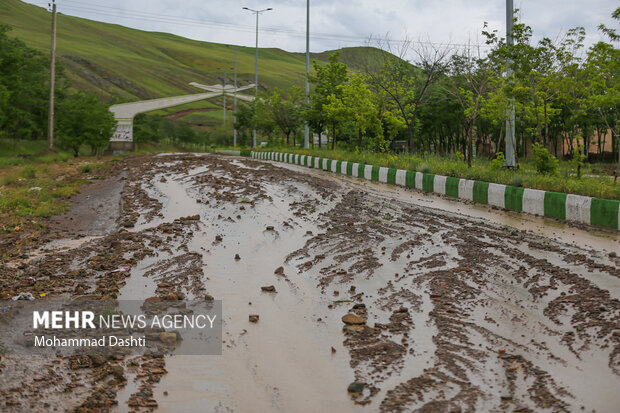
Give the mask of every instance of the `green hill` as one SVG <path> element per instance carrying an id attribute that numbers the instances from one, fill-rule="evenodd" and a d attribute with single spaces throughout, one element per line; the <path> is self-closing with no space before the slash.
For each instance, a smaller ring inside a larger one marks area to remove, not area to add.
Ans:
<path id="1" fill-rule="evenodd" d="M 76 88 L 92 93 L 107 101 L 130 101 L 200 92 L 195 88 L 189 86 L 189 82 L 195 81 L 208 84 L 221 83 L 224 69 L 228 69 L 228 75 L 231 79 L 234 59 L 234 47 L 229 45 L 197 41 L 165 33 L 142 31 L 120 26 L 59 14 L 57 18 L 57 50 L 58 62 L 62 64 L 68 77 Z M 1 0 L 0 5 L 0 24 L 7 24 L 13 27 L 11 35 L 19 38 L 31 47 L 46 53 L 50 51 L 50 13 L 43 9 L 17 0 Z M 292 53 L 272 48 L 260 50 L 259 74 L 260 88 L 273 87 L 287 88 L 293 85 L 304 85 L 305 57 L 303 53 Z M 254 48 L 238 47 L 238 81 L 240 85 L 252 83 L 254 76 Z M 369 48 L 343 49 L 342 60 L 356 67 L 362 56 L 368 55 Z M 330 52 L 323 52 L 312 57 L 318 60 L 326 60 Z"/>

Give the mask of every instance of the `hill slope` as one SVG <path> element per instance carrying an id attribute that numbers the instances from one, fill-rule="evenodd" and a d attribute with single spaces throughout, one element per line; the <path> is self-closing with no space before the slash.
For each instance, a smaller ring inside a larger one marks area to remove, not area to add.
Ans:
<path id="1" fill-rule="evenodd" d="M 57 60 L 64 66 L 68 77 L 76 88 L 93 93 L 107 101 L 129 101 L 200 92 L 187 84 L 193 81 L 210 84 L 221 83 L 225 68 L 231 79 L 234 59 L 234 47 L 228 45 L 196 41 L 165 33 L 140 31 L 122 26 L 57 14 Z M 13 30 L 10 35 L 20 38 L 30 46 L 48 54 L 50 49 L 50 13 L 43 9 L 17 0 L 1 0 L 0 5 L 0 23 L 12 26 Z M 300 53 L 291 53 L 278 49 L 260 49 L 259 82 L 262 88 L 276 86 L 286 89 L 292 85 L 303 86 L 305 67 L 305 56 Z M 254 48 L 238 47 L 238 81 L 240 85 L 252 83 L 254 76 Z M 350 48 L 343 52 L 343 61 L 358 62 L 360 57 L 368 53 L 369 48 Z M 325 61 L 329 53 L 325 52 L 312 57 Z"/>

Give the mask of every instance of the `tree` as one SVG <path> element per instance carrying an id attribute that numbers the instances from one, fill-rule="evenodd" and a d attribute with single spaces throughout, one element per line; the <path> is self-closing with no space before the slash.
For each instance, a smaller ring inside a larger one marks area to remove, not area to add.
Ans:
<path id="1" fill-rule="evenodd" d="M 108 106 L 102 103 L 93 97 L 82 93 L 76 93 L 63 100 L 59 105 L 57 113 L 57 134 L 62 145 L 72 150 L 76 158 L 79 154 L 79 150 L 82 145 L 86 144 L 90 146 L 93 153 L 98 153 L 107 146 L 116 124 L 113 114 L 109 111 Z"/>
<path id="2" fill-rule="evenodd" d="M 338 87 L 346 82 L 348 78 L 348 71 L 347 66 L 339 61 L 339 51 L 330 55 L 328 64 L 321 66 L 315 61 L 313 63 L 315 74 L 309 76 L 309 81 L 314 84 L 314 89 L 310 96 L 310 107 L 305 115 L 314 131 L 319 134 L 319 146 L 321 141 L 321 134 L 328 121 L 324 106 L 329 104 L 329 98 L 332 94 L 334 99 L 341 99 L 341 91 Z M 336 118 L 332 118 L 329 126 L 332 128 L 332 149 L 334 149 L 337 138 L 337 124 L 333 122 Z"/>
<path id="3" fill-rule="evenodd" d="M 451 49 L 441 45 L 436 45 L 430 42 L 413 42 L 409 40 L 402 42 L 400 48 L 394 49 L 388 39 L 378 43 L 383 61 L 379 62 L 371 62 L 367 64 L 365 70 L 370 79 L 376 93 L 390 100 L 394 106 L 393 110 L 399 111 L 401 119 L 405 122 L 409 137 L 409 149 L 414 152 L 416 145 L 416 130 L 418 126 L 418 116 L 424 105 L 429 103 L 428 97 L 431 89 L 443 75 L 447 67 L 448 58 L 451 53 Z M 405 59 L 410 51 L 416 56 L 415 65 Z"/>
<path id="4" fill-rule="evenodd" d="M 10 26 L 0 25 L 0 136 L 4 136 L 14 139 L 35 139 L 44 137 L 46 130 L 49 86 L 48 85 L 48 59 L 44 57 L 37 51 L 26 46 L 21 40 L 9 37 Z M 58 95 L 63 92 L 62 85 L 59 85 Z"/>
<path id="5" fill-rule="evenodd" d="M 360 75 L 352 75 L 347 82 L 337 87 L 340 98 L 335 94 L 331 94 L 328 98 L 328 104 L 324 106 L 327 118 L 332 124 L 344 124 L 349 123 L 357 132 L 357 146 L 360 150 L 364 145 L 363 139 L 367 131 L 373 131 L 374 139 L 370 145 L 374 148 L 382 151 L 386 149 L 386 143 L 383 138 L 383 134 L 379 117 L 378 109 L 374 101 L 372 92 L 368 88 L 363 79 Z"/>
<path id="6" fill-rule="evenodd" d="M 468 166 L 471 167 L 472 154 L 473 150 L 473 134 L 476 121 L 484 101 L 489 93 L 492 75 L 492 67 L 487 57 L 481 55 L 479 48 L 475 56 L 473 50 L 468 47 L 463 52 L 452 57 L 450 91 L 461 107 L 465 115 L 465 126 L 467 145 L 467 158 Z"/>
<path id="7" fill-rule="evenodd" d="M 295 146 L 295 133 L 301 126 L 303 121 L 302 116 L 302 107 L 304 96 L 304 92 L 302 88 L 298 87 L 292 87 L 289 91 L 287 99 L 283 97 L 277 88 L 276 88 L 262 100 L 259 110 L 275 124 L 279 128 L 286 138 L 286 144 L 289 144 L 290 135 L 293 134 L 293 143 Z"/>

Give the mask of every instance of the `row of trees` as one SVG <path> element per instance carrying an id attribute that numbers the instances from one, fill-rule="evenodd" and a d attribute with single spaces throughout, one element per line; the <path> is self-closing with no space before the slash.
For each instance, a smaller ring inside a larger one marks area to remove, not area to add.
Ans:
<path id="1" fill-rule="evenodd" d="M 236 126 L 246 136 L 253 127 L 276 139 L 278 135 L 287 143 L 296 144 L 305 121 L 319 137 L 326 133 L 332 148 L 336 146 L 383 151 L 395 140 L 406 140 L 413 152 L 466 153 L 470 162 L 475 150 L 490 154 L 503 150 L 508 102 L 514 102 L 517 121 L 517 153 L 523 157 L 531 152 L 531 144 L 538 143 L 559 155 L 576 152 L 581 147 L 589 148 L 593 141 L 601 154 L 607 142 L 617 134 L 620 109 L 620 50 L 613 45 L 620 39 L 615 30 L 600 25 L 609 42 L 600 41 L 584 51 L 585 29 L 572 28 L 559 40 L 544 38 L 534 44 L 530 27 L 516 20 L 514 27 L 514 46 L 508 46 L 503 38 L 485 26 L 482 34 L 485 40 L 484 46 L 463 46 L 458 48 L 417 42 L 405 42 L 396 47 L 388 40 L 377 42 L 382 53 L 370 54 L 362 70 L 353 74 L 335 52 L 324 66 L 314 62 L 314 73 L 310 78 L 313 88 L 307 104 L 301 88 L 293 87 L 286 93 L 276 90 L 266 93 L 256 107 L 242 107 Z M 416 57 L 412 65 L 404 58 L 413 53 Z M 613 152 L 617 154 L 620 144 L 612 142 Z M 613 13 L 613 18 L 620 19 L 620 8 Z M 511 74 L 507 75 L 507 62 L 511 62 Z"/>
<path id="2" fill-rule="evenodd" d="M 47 122 L 49 103 L 49 59 L 36 50 L 28 47 L 20 40 L 9 36 L 10 26 L 0 25 L 0 138 L 9 139 L 13 141 L 43 139 L 47 136 Z M 90 95 L 71 91 L 69 83 L 63 73 L 62 67 L 58 67 L 57 86 L 55 90 L 55 101 L 56 122 L 55 133 L 59 144 L 73 151 L 76 157 L 82 145 L 89 145 L 93 153 L 98 153 L 106 148 L 115 126 L 114 117 L 106 105 Z"/>

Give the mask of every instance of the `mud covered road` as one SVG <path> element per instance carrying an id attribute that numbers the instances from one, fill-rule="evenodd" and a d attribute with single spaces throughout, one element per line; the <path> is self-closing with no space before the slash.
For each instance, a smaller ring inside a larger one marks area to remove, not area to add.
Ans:
<path id="1" fill-rule="evenodd" d="M 53 220 L 38 247 L 1 266 L 0 298 L 8 299 L 20 293 L 51 296 L 112 298 L 128 300 L 223 300 L 223 354 L 219 356 L 165 356 L 155 351 L 136 358 L 113 352 L 103 357 L 18 357 L 6 352 L 0 361 L 0 411 L 43 411 L 282 412 L 575 412 L 616 412 L 620 403 L 620 249 L 618 233 L 575 228 L 554 221 L 503 212 L 305 169 L 242 158 L 208 155 L 166 155 L 129 158 L 116 175 L 88 187 L 75 201 L 72 211 Z M 0 336 L 3 346 L 10 348 L 18 339 Z M 249 314 L 259 315 L 258 323 L 249 322 Z M 130 271 L 113 271 L 126 265 Z M 260 289 L 273 285 L 275 292 Z"/>

